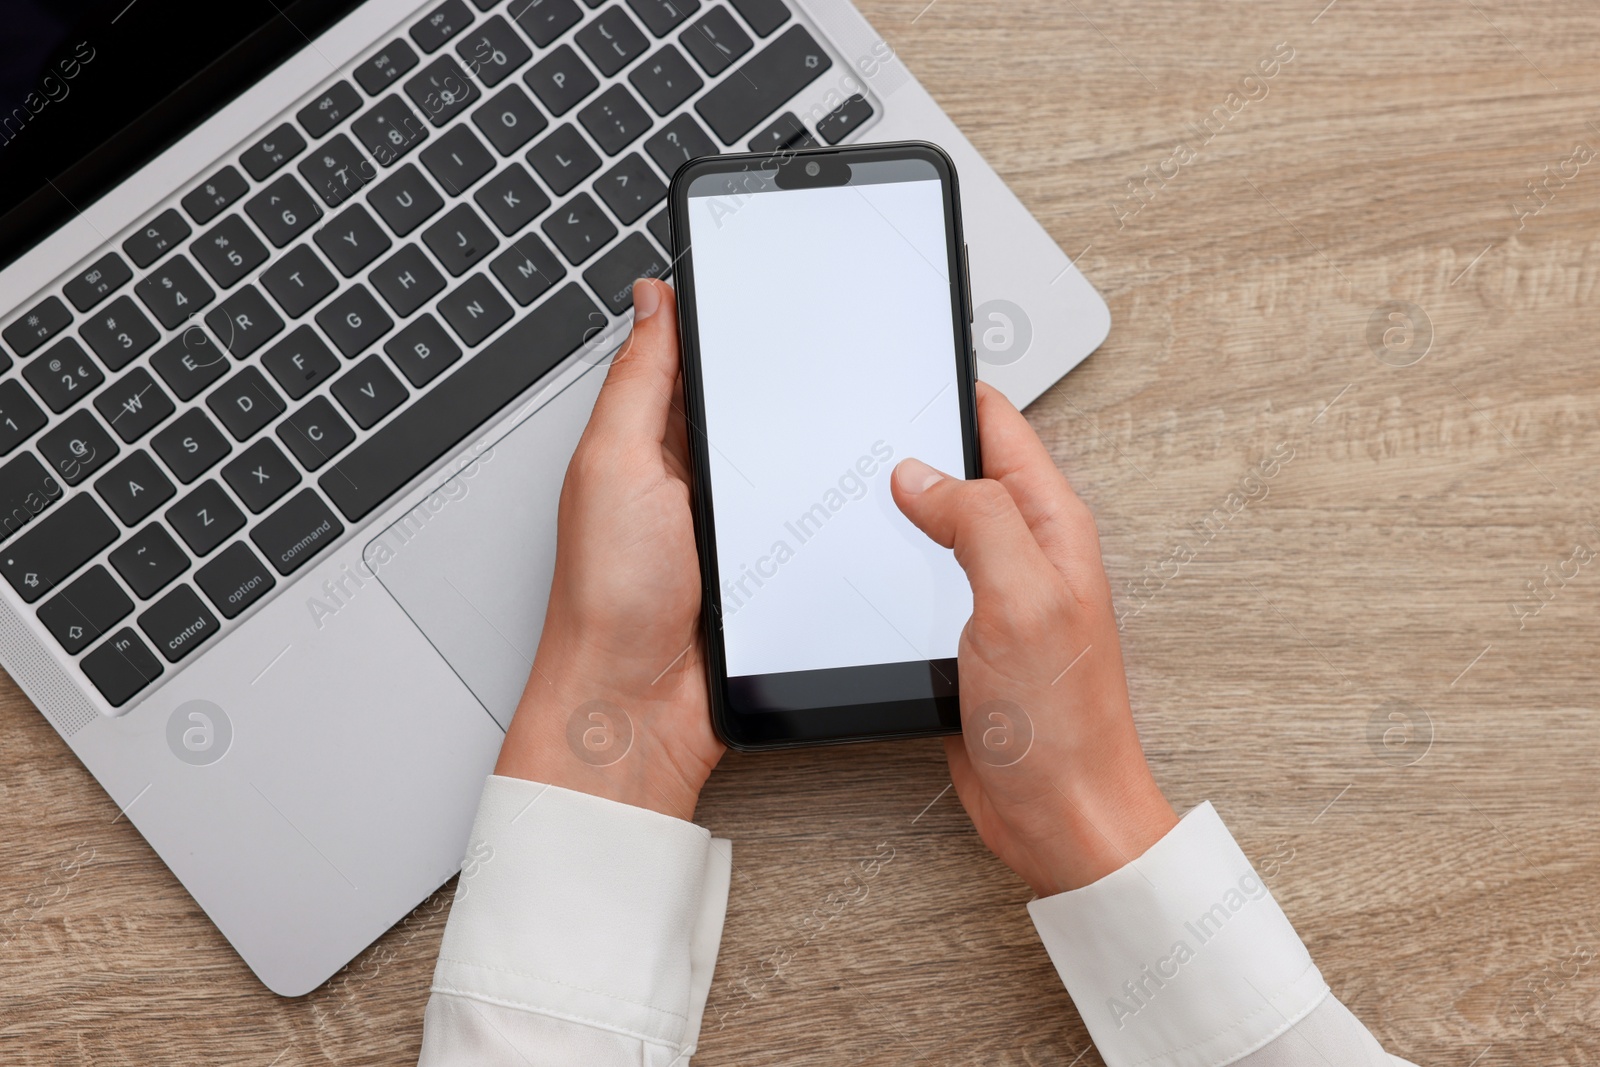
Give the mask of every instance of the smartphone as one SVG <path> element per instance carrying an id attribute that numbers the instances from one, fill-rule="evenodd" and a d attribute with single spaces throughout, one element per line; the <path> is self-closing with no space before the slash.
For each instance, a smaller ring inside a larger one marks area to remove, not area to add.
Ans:
<path id="1" fill-rule="evenodd" d="M 970 585 L 954 559 L 902 516 L 890 493 L 891 470 L 912 455 L 956 477 L 980 476 L 970 300 L 955 167 L 943 150 L 922 142 L 699 158 L 683 165 L 671 181 L 670 208 L 714 729 L 730 747 L 748 750 L 959 732 L 957 645 L 972 606 Z"/>

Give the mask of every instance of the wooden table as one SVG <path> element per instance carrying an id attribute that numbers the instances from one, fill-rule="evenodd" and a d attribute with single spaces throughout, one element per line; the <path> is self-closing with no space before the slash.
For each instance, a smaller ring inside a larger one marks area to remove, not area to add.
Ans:
<path id="1" fill-rule="evenodd" d="M 1179 810 L 1212 799 L 1265 876 L 1335 990 L 1391 1050 L 1423 1065 L 1600 1064 L 1600 808 L 1597 804 L 1600 544 L 1600 360 L 1595 359 L 1600 235 L 1600 13 L 1592 4 L 1459 0 L 1254 0 L 1248 3 L 1080 0 L 863 0 L 868 17 L 1108 298 L 1115 322 L 1107 344 L 1028 413 L 1097 516 L 1118 601 L 1137 717 L 1158 778 Z M 1027 888 L 984 851 L 952 794 L 938 744 L 844 748 L 779 759 L 728 758 L 705 791 L 701 821 L 735 842 L 734 887 L 699 1065 L 992 1064 L 1058 1067 L 1099 1062 L 1026 917 Z M 393 1064 L 415 1061 L 427 988 L 448 904 L 447 887 L 318 992 L 284 1001 L 263 989 L 29 703 L 8 682 L 0 694 L 0 903 L 6 911 L 0 1061 L 44 1064 Z M 1272 77 L 1245 81 L 1261 61 L 1292 53 Z M 858 860 L 890 857 L 863 883 Z"/>

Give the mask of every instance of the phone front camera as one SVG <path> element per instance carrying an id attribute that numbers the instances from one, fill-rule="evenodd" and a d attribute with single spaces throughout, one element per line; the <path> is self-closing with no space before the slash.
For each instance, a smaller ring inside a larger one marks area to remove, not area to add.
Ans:
<path id="1" fill-rule="evenodd" d="M 820 173 L 820 167 L 819 163 L 813 161 L 808 163 L 805 168 L 805 171 L 808 176 L 815 177 Z"/>

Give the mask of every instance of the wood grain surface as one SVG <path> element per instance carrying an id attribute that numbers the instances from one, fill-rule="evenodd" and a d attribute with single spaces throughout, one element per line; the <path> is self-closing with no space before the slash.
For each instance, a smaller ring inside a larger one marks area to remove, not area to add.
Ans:
<path id="1" fill-rule="evenodd" d="M 1111 303 L 1113 331 L 1102 349 L 1027 412 L 1097 517 L 1119 606 L 1136 713 L 1157 777 L 1180 811 L 1210 798 L 1271 885 L 1334 989 L 1391 1050 L 1427 1067 L 1600 1064 L 1599 562 L 1600 362 L 1595 356 L 1600 257 L 1600 10 L 1583 0 L 1259 0 L 1203 3 L 1166 0 L 861 0 L 867 16 Z M 736 843 L 733 890 L 698 1065 L 993 1064 L 1062 1067 L 1100 1063 L 1026 916 L 1027 888 L 985 852 L 953 796 L 937 742 L 726 759 L 703 795 L 700 821 Z M 283 1001 L 263 989 L 24 696 L 0 686 L 0 1061 L 10 1064 L 391 1064 L 414 1062 L 449 886 L 311 996 Z M 1261 61 L 1290 52 L 1271 78 L 1246 81 Z"/>

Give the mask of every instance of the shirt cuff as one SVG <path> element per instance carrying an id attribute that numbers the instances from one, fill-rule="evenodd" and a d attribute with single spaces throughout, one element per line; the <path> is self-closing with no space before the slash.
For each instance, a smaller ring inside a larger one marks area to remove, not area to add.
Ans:
<path id="1" fill-rule="evenodd" d="M 550 1015 L 684 1051 L 696 1045 L 726 911 L 732 847 L 694 824 L 659 813 L 559 787 L 492 775 L 485 784 L 435 973 L 433 992 Z"/>
<path id="2" fill-rule="evenodd" d="M 1108 1067 L 1211 1067 L 1231 1063 L 1266 1044 L 1314 1009 L 1329 991 L 1292 926 L 1208 801 L 1188 813 L 1173 830 L 1138 859 L 1087 887 L 1030 902 L 1029 910 L 1042 940 Z"/>

